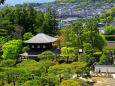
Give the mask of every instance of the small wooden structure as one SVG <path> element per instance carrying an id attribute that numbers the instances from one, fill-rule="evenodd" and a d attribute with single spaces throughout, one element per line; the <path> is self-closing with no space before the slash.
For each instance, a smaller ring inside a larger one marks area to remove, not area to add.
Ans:
<path id="1" fill-rule="evenodd" d="M 57 54 L 61 52 L 61 51 L 57 49 L 52 47 L 52 43 L 54 43 L 57 39 L 58 41 L 58 38 L 52 37 L 47 35 L 43 33 L 40 33 L 38 34 L 32 38 L 24 42 L 25 45 L 29 45 L 30 49 L 30 51 L 29 49 L 26 53 L 20 54 L 21 59 L 22 58 L 29 57 L 38 57 L 39 54 L 47 50 L 49 50 L 53 52 L 53 53 L 57 55 Z"/>

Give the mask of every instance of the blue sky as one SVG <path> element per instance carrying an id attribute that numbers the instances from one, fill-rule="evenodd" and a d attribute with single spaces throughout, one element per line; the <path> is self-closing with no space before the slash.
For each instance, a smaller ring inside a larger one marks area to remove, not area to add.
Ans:
<path id="1" fill-rule="evenodd" d="M 50 2 L 55 0 L 6 0 L 5 3 L 6 4 L 13 5 L 17 4 L 21 4 L 25 2 L 39 2 L 37 3 Z"/>

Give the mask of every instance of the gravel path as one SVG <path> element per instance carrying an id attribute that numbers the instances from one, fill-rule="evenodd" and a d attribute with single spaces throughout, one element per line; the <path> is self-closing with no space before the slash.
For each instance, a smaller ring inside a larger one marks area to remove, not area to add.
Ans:
<path id="1" fill-rule="evenodd" d="M 96 83 L 92 86 L 115 86 L 115 79 L 111 78 L 105 80 L 107 80 L 107 82 L 101 83 Z"/>

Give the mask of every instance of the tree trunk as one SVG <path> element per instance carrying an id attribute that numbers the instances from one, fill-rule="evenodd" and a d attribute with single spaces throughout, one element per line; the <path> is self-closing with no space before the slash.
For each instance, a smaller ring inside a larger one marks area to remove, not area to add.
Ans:
<path id="1" fill-rule="evenodd" d="M 32 79 L 34 79 L 34 75 L 32 75 Z"/>
<path id="2" fill-rule="evenodd" d="M 8 73 L 8 80 L 7 81 L 9 85 L 10 83 L 9 77 L 10 77 Z"/>
<path id="3" fill-rule="evenodd" d="M 4 80 L 2 78 L 1 82 L 2 80 L 1 86 L 4 86 Z"/>
<path id="4" fill-rule="evenodd" d="M 79 46 L 78 49 L 78 53 L 76 57 L 76 62 L 78 62 L 79 50 Z"/>
<path id="5" fill-rule="evenodd" d="M 60 73 L 59 77 L 60 79 L 60 84 L 62 82 L 62 78 Z"/>
<path id="6" fill-rule="evenodd" d="M 78 62 L 78 55 L 76 55 L 76 62 Z M 78 54 L 79 54 L 79 53 L 78 52 Z"/>
<path id="7" fill-rule="evenodd" d="M 14 79 L 13 84 L 15 86 L 15 81 Z"/>
<path id="8" fill-rule="evenodd" d="M 67 63 L 69 63 L 69 55 L 67 58 Z"/>

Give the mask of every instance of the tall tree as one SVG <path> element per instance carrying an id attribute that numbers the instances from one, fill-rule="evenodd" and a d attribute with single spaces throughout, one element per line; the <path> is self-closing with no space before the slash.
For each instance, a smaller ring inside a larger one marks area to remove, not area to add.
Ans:
<path id="1" fill-rule="evenodd" d="M 49 70 L 48 68 L 48 73 L 53 74 L 57 76 L 59 76 L 60 80 L 61 83 L 63 79 L 67 79 L 71 77 L 72 72 L 71 65 L 67 64 L 62 64 L 60 65 L 50 66 Z"/>
<path id="2" fill-rule="evenodd" d="M 76 57 L 77 53 L 75 48 L 73 47 L 67 47 L 69 48 L 65 47 L 62 47 L 61 50 L 61 56 L 65 57 L 66 59 L 67 57 L 67 62 L 68 64 L 69 60 L 73 61 Z"/>
<path id="3" fill-rule="evenodd" d="M 36 20 L 35 28 L 34 26 L 35 30 L 36 33 L 41 31 L 41 27 L 44 21 L 44 16 L 43 12 L 39 9 L 39 11 L 37 11 L 36 17 L 35 22 Z"/>
<path id="4" fill-rule="evenodd" d="M 42 31 L 47 34 L 54 35 L 57 28 L 56 17 L 54 11 L 52 14 L 52 11 L 49 7 L 46 11 L 45 18 L 44 16 L 44 21 L 42 27 Z"/>
<path id="5" fill-rule="evenodd" d="M 24 8 L 16 7 L 15 12 L 15 16 L 16 20 L 15 18 L 15 23 L 23 27 L 24 28 L 24 32 L 23 33 L 27 32 L 31 32 L 34 33 L 34 27 L 33 29 L 35 22 L 35 18 L 36 14 L 35 16 L 36 10 L 35 12 L 34 8 L 30 7 L 28 8 Z"/>
<path id="6" fill-rule="evenodd" d="M 99 32 L 97 28 L 98 24 L 97 24 L 96 20 L 92 20 L 94 19 L 90 20 L 89 20 L 84 27 L 82 35 L 82 41 L 86 43 L 90 43 L 93 47 L 98 49 L 101 50 L 102 50 L 102 49 L 105 45 L 106 44 L 105 39 L 103 35 L 99 34 Z M 97 46 L 97 44 L 98 44 L 98 45 Z"/>
<path id="7" fill-rule="evenodd" d="M 36 12 L 34 8 L 33 7 L 29 7 L 27 11 L 28 11 L 28 15 L 27 19 L 28 25 L 28 30 L 26 31 L 30 32 L 35 33 L 34 28 L 35 20 L 36 16 Z"/>
<path id="8" fill-rule="evenodd" d="M 52 26 L 53 30 L 53 33 L 58 33 L 56 32 L 58 29 L 58 20 L 57 19 L 58 17 L 56 13 L 56 10 L 53 10 L 52 13 L 52 24 L 53 28 Z"/>
<path id="9" fill-rule="evenodd" d="M 88 66 L 87 68 L 87 63 L 85 62 L 73 62 L 71 65 L 73 72 L 73 73 L 77 74 L 77 77 L 85 77 L 86 78 L 90 76 L 89 73 Z"/>

